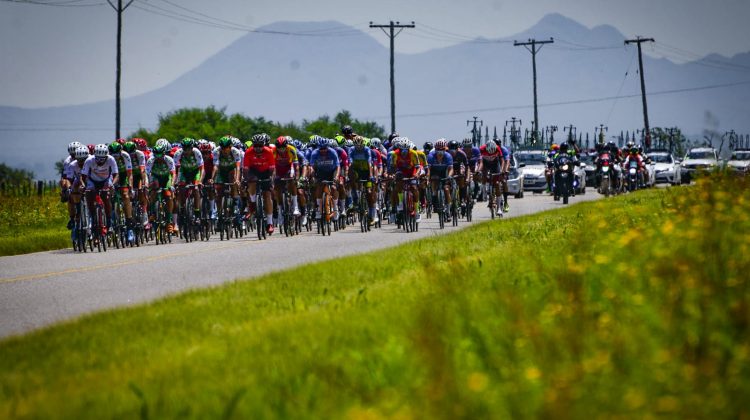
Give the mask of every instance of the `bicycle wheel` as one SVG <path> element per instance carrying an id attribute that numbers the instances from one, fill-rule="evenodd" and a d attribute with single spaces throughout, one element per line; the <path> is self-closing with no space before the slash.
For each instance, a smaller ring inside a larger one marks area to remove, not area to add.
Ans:
<path id="1" fill-rule="evenodd" d="M 437 216 L 438 214 L 439 225 L 440 229 L 444 229 L 445 225 L 445 218 L 446 220 L 444 209 L 445 205 L 445 201 L 444 190 L 441 188 L 438 192 L 437 206 L 435 209 Z"/>

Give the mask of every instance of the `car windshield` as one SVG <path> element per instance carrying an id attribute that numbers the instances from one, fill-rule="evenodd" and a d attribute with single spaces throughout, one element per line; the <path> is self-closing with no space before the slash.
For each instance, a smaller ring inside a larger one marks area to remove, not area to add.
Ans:
<path id="1" fill-rule="evenodd" d="M 715 156 L 713 151 L 691 151 L 688 155 L 689 160 L 690 159 L 715 159 Z"/>
<path id="2" fill-rule="evenodd" d="M 516 153 L 515 156 L 520 163 L 524 163 L 527 165 L 544 164 L 546 161 L 546 157 L 544 154 L 536 153 Z"/>
<path id="3" fill-rule="evenodd" d="M 650 156 L 653 162 L 658 163 L 672 163 L 673 161 L 671 155 L 655 154 L 657 155 L 652 155 Z"/>
<path id="4" fill-rule="evenodd" d="M 580 159 L 581 161 L 582 162 L 587 164 L 593 164 L 593 162 L 594 156 L 590 155 L 581 155 Z"/>
<path id="5" fill-rule="evenodd" d="M 742 152 L 737 151 L 732 154 L 732 160 L 750 160 L 750 151 L 740 151 Z"/>

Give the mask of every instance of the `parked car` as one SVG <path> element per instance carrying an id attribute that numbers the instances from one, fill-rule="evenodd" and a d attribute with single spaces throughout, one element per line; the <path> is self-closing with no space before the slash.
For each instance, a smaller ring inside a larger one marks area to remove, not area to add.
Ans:
<path id="1" fill-rule="evenodd" d="M 545 175 L 547 152 L 543 150 L 528 150 L 515 152 L 514 156 L 519 164 L 524 164 L 523 173 L 523 189 L 527 191 L 538 192 L 544 192 L 547 188 L 547 181 Z"/>
<path id="2" fill-rule="evenodd" d="M 726 163 L 727 169 L 731 172 L 733 172 L 739 175 L 747 175 L 750 171 L 750 149 L 740 149 L 732 152 L 730 159 Z"/>
<path id="3" fill-rule="evenodd" d="M 524 163 L 519 163 L 514 154 L 512 154 L 511 157 L 510 167 L 508 179 L 508 188 L 509 194 L 513 194 L 515 198 L 523 198 L 524 194 L 524 180 L 525 176 L 524 172 L 526 164 Z"/>
<path id="4" fill-rule="evenodd" d="M 677 185 L 681 184 L 681 163 L 667 150 L 651 150 L 648 154 L 654 165 L 656 183 L 668 183 L 673 185 Z"/>
<path id="5" fill-rule="evenodd" d="M 682 162 L 681 173 L 682 177 L 687 183 L 700 171 L 710 170 L 716 168 L 719 164 L 717 151 L 713 148 L 707 147 L 703 147 L 690 149 Z"/>

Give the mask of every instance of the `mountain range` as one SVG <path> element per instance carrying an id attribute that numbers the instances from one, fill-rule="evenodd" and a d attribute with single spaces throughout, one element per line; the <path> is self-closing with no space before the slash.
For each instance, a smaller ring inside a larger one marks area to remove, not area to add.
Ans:
<path id="1" fill-rule="evenodd" d="M 540 126 L 573 124 L 581 131 L 593 132 L 594 125 L 607 124 L 611 134 L 642 127 L 643 122 L 636 46 L 624 46 L 625 36 L 609 25 L 588 28 L 559 14 L 550 14 L 521 34 L 502 39 L 477 39 L 417 54 L 395 54 L 397 131 L 419 143 L 440 137 L 463 138 L 469 129 L 466 121 L 476 114 L 492 132 L 494 126 L 500 133 L 509 117 L 519 117 L 527 129 L 533 118 L 531 55 L 525 48 L 513 46 L 513 40 L 554 38 L 556 43 L 544 46 L 537 55 L 537 67 Z M 155 128 L 159 114 L 182 107 L 211 105 L 280 122 L 299 121 L 347 109 L 358 119 L 373 119 L 390 129 L 389 50 L 374 39 L 383 34 L 358 32 L 351 36 L 285 36 L 249 33 L 164 87 L 145 94 L 122 100 L 122 134 L 128 134 L 140 127 Z M 644 54 L 644 67 L 651 127 L 680 126 L 684 133 L 700 133 L 706 128 L 750 131 L 747 100 L 750 83 L 750 52 L 731 57 L 709 56 L 693 62 L 677 63 Z M 0 144 L 4 145 L 0 161 L 35 171 L 39 178 L 53 178 L 54 161 L 65 155 L 66 144 L 74 138 L 85 143 L 110 142 L 114 132 L 114 100 L 90 104 L 38 109 L 0 107 Z M 262 29 L 307 34 L 330 28 L 351 29 L 338 22 L 278 22 Z M 707 127 L 707 112 L 713 115 L 719 126 Z"/>

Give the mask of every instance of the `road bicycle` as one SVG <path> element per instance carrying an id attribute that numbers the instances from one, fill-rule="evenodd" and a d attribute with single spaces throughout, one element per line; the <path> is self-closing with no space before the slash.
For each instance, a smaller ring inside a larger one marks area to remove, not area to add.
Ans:
<path id="1" fill-rule="evenodd" d="M 171 234 L 168 230 L 168 227 L 171 222 L 167 216 L 167 204 L 165 196 L 165 193 L 170 192 L 171 194 L 171 188 L 159 188 L 156 193 L 156 198 L 154 203 L 153 212 L 154 220 L 151 224 L 154 238 L 156 244 L 162 244 L 171 243 Z"/>
<path id="2" fill-rule="evenodd" d="M 322 210 L 318 216 L 318 234 L 331 236 L 332 221 L 334 210 L 334 206 L 336 205 L 331 192 L 331 187 L 337 183 L 332 181 L 321 180 L 322 188 L 322 193 L 321 200 Z"/>

